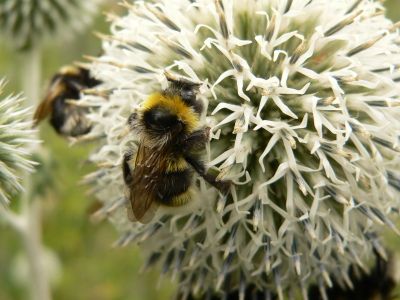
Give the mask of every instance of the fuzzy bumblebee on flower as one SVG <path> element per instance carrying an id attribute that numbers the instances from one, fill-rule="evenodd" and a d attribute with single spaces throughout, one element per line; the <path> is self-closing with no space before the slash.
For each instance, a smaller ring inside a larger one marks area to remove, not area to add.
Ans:
<path id="1" fill-rule="evenodd" d="M 181 296 L 223 293 L 226 287 L 238 290 L 241 298 L 250 286 L 256 293 L 277 294 L 280 300 L 301 291 L 306 299 L 308 285 L 316 283 L 322 293 L 334 283 L 352 287 L 348 272 L 350 266 L 366 271 L 373 251 L 386 256 L 376 231 L 386 226 L 398 232 L 392 220 L 399 213 L 400 169 L 399 151 L 400 117 L 400 72 L 396 63 L 400 61 L 398 25 L 385 18 L 383 6 L 377 1 L 279 0 L 201 0 L 195 1 L 163 0 L 151 2 L 125 2 L 126 16 L 112 18 L 111 35 L 103 36 L 103 55 L 92 62 L 91 73 L 104 83 L 95 88 L 97 93 L 88 93 L 81 102 L 91 108 L 92 129 L 86 138 L 98 138 L 102 146 L 90 158 L 100 168 L 86 178 L 104 204 L 99 214 L 105 214 L 122 231 L 121 244 L 137 242 L 149 253 L 148 265 L 159 263 L 163 271 L 179 278 Z M 164 182 L 151 171 L 161 166 L 165 176 L 174 171 L 188 170 L 190 180 L 181 191 L 191 188 L 190 195 L 170 207 L 161 201 L 182 182 L 178 178 L 159 189 L 154 182 Z M 195 150 L 204 163 L 204 174 L 185 155 L 180 133 L 188 135 L 200 129 L 203 141 Z M 131 222 L 126 211 L 126 198 L 132 197 L 132 189 L 136 189 L 135 196 L 128 205 L 131 219 L 143 219 L 147 222 Z M 148 168 L 136 182 L 142 188 L 140 194 L 132 183 L 140 168 Z M 188 118 L 196 118 L 197 127 L 187 131 Z M 166 167 L 159 152 L 176 161 Z M 160 135 L 148 134 L 149 127 L 158 131 Z M 201 103 L 198 110 L 189 102 Z M 169 146 L 179 152 L 167 152 Z M 147 111 L 161 111 L 148 116 Z M 156 200 L 148 202 L 149 194 Z M 143 218 L 149 211 L 151 218 Z"/>

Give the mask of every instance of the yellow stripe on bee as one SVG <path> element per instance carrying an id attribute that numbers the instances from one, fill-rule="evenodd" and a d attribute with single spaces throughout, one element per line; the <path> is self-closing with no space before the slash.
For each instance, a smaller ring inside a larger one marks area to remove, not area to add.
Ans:
<path id="1" fill-rule="evenodd" d="M 183 158 L 177 158 L 175 159 L 169 159 L 167 160 L 166 173 L 170 173 L 180 171 L 186 170 L 188 167 L 188 165 L 185 159 Z"/>
<path id="2" fill-rule="evenodd" d="M 160 106 L 165 107 L 173 113 L 177 115 L 179 119 L 185 123 L 188 132 L 192 132 L 197 126 L 199 121 L 199 116 L 195 113 L 193 109 L 186 104 L 184 102 L 181 97 L 177 95 L 171 96 L 167 96 L 158 92 L 150 95 L 147 100 L 142 103 L 142 109 L 146 111 L 151 109 L 156 106 Z"/>
<path id="3" fill-rule="evenodd" d="M 190 187 L 187 191 L 180 194 L 172 198 L 170 203 L 168 203 L 168 206 L 176 207 L 181 206 L 186 204 L 191 200 L 192 196 L 192 190 Z"/>
<path id="4" fill-rule="evenodd" d="M 71 65 L 66 65 L 61 68 L 58 73 L 62 75 L 69 75 L 73 76 L 75 75 L 79 75 L 81 71 L 80 70 L 78 67 Z"/>

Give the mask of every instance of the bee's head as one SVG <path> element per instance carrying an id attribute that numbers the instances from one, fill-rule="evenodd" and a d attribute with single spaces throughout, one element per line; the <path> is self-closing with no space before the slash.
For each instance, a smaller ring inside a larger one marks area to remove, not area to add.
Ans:
<path id="1" fill-rule="evenodd" d="M 181 133 L 185 128 L 185 123 L 181 120 L 177 114 L 172 111 L 166 106 L 159 105 L 144 111 L 142 117 L 145 129 L 153 134 L 158 135 L 170 134 L 175 135 Z"/>
<path id="2" fill-rule="evenodd" d="M 172 96 L 178 95 L 184 102 L 188 106 L 194 109 L 197 114 L 201 114 L 203 107 L 202 103 L 196 98 L 201 83 L 193 82 L 184 78 L 179 78 L 171 74 L 172 73 L 165 72 L 165 75 L 169 83 L 169 86 L 164 92 L 164 94 L 174 97 Z"/>
<path id="3" fill-rule="evenodd" d="M 93 77 L 91 75 L 88 69 L 81 67 L 72 65 L 68 65 L 61 68 L 54 78 L 62 77 L 67 84 L 73 88 L 80 90 L 84 88 L 91 88 L 95 86 L 100 84 L 101 82 Z"/>
<path id="4" fill-rule="evenodd" d="M 128 123 L 131 129 L 135 131 L 140 135 L 143 135 L 142 138 L 155 146 L 161 146 L 175 142 L 181 137 L 191 132 L 197 128 L 199 124 L 199 120 L 200 116 L 193 107 L 188 105 L 182 98 L 180 95 L 175 95 L 158 92 L 149 96 L 147 100 L 143 102 L 141 108 L 128 119 Z"/>

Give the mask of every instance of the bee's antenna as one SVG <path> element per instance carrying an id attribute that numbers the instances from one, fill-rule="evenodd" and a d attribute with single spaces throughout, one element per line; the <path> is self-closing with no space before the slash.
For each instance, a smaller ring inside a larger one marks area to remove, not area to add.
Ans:
<path id="1" fill-rule="evenodd" d="M 198 93 L 199 89 L 202 84 L 201 82 L 193 82 L 192 80 L 178 76 L 174 75 L 167 71 L 164 71 L 164 75 L 170 84 L 168 88 L 163 92 L 166 94 L 175 95 L 179 95 L 182 99 L 187 105 L 192 107 L 197 113 L 201 114 L 203 107 L 202 103 L 196 99 L 196 94 Z"/>
<path id="2" fill-rule="evenodd" d="M 203 83 L 199 82 L 194 82 L 186 78 L 180 77 L 177 76 L 165 70 L 164 73 L 164 75 L 169 82 L 174 85 L 181 88 L 184 87 L 192 89 L 197 88 Z"/>

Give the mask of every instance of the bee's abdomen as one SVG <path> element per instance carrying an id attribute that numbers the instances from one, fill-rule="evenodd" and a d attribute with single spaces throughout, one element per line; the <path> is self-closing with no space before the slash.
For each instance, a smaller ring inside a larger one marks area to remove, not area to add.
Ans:
<path id="1" fill-rule="evenodd" d="M 186 167 L 185 169 L 181 169 L 176 171 L 166 171 L 163 179 L 160 185 L 158 190 L 159 200 L 163 205 L 170 206 L 178 206 L 186 204 L 190 199 L 190 194 L 189 190 L 192 184 L 192 178 L 193 174 L 192 170 Z"/>
<path id="2" fill-rule="evenodd" d="M 188 169 L 188 164 L 184 158 L 182 157 L 169 157 L 167 162 L 166 169 L 166 173 L 173 173 L 179 171 L 184 171 Z"/>

